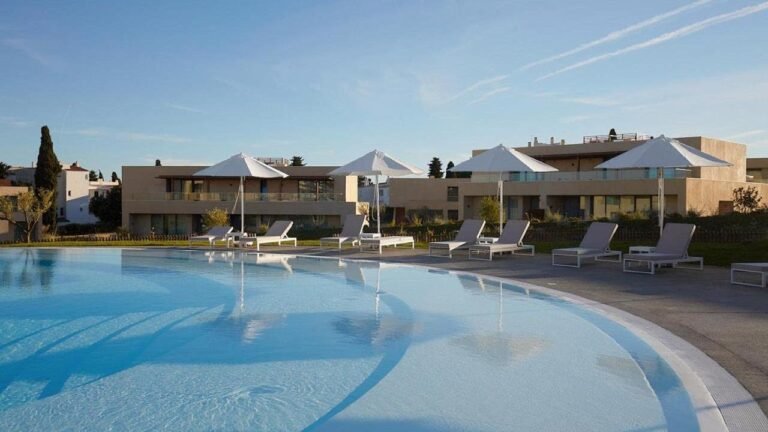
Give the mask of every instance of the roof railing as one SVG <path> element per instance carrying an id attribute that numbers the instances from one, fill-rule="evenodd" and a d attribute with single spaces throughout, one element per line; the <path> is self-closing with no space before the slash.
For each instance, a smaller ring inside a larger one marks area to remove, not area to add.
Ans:
<path id="1" fill-rule="evenodd" d="M 647 140 L 653 138 L 643 134 L 643 135 L 636 133 L 620 133 L 622 134 L 608 135 L 597 135 L 583 136 L 583 144 L 592 143 L 598 143 L 616 141 L 632 141 Z"/>

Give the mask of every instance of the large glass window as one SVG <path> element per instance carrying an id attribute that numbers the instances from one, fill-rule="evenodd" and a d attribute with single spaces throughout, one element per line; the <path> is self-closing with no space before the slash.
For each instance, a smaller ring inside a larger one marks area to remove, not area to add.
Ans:
<path id="1" fill-rule="evenodd" d="M 299 200 L 307 200 L 311 201 L 315 200 L 320 201 L 333 200 L 334 183 L 333 180 L 301 180 L 298 182 L 299 194 Z"/>
<path id="2" fill-rule="evenodd" d="M 606 196 L 606 213 L 607 217 L 612 218 L 617 217 L 620 210 L 620 196 Z"/>
<path id="3" fill-rule="evenodd" d="M 593 196 L 593 219 L 605 218 L 607 217 L 605 203 L 606 205 L 606 201 L 605 196 Z"/>
<path id="4" fill-rule="evenodd" d="M 620 211 L 623 213 L 633 213 L 635 210 L 635 196 L 621 196 L 620 201 Z"/>

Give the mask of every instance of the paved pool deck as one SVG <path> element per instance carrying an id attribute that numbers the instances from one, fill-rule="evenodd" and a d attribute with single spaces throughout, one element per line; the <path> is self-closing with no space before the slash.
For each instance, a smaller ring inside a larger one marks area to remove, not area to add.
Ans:
<path id="1" fill-rule="evenodd" d="M 619 264 L 603 262 L 586 262 L 581 269 L 551 266 L 550 254 L 539 254 L 533 257 L 505 255 L 492 261 L 468 260 L 463 253 L 454 255 L 454 259 L 430 257 L 424 249 L 387 249 L 381 257 L 375 253 L 361 253 L 356 249 L 339 250 L 315 247 L 264 248 L 263 252 L 342 257 L 431 266 L 448 270 L 466 271 L 522 281 L 572 294 L 617 308 L 657 324 L 692 344 L 726 369 L 752 394 L 764 413 L 768 414 L 768 290 L 729 284 L 729 269 L 717 267 L 706 267 L 702 270 L 674 269 L 662 269 L 655 276 L 623 273 Z"/>

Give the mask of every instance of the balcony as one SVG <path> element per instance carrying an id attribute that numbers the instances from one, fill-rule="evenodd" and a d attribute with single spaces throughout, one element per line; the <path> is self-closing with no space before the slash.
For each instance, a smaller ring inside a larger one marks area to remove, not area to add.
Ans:
<path id="1" fill-rule="evenodd" d="M 657 169 L 628 169 L 626 170 L 603 170 L 581 171 L 563 171 L 543 173 L 507 173 L 502 176 L 503 181 L 522 182 L 562 182 L 585 181 L 608 181 L 631 180 L 645 180 L 657 178 Z M 687 170 L 669 169 L 664 169 L 664 179 L 677 179 L 688 178 L 692 176 L 691 171 Z M 473 174 L 471 182 L 498 182 L 498 174 Z"/>
<path id="2" fill-rule="evenodd" d="M 187 201 L 210 202 L 234 202 L 238 193 L 233 192 L 215 193 L 149 192 L 143 193 L 131 193 L 126 196 L 127 201 Z M 344 194 L 340 193 L 244 193 L 244 198 L 246 202 L 328 202 L 345 201 Z"/>

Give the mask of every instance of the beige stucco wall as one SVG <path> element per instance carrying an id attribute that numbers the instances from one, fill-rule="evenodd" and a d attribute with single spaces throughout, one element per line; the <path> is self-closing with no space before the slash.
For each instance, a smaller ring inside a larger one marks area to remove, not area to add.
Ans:
<path id="1" fill-rule="evenodd" d="M 232 212 L 235 203 L 233 199 L 239 185 L 239 179 L 207 179 L 204 192 L 217 193 L 231 193 L 222 201 L 167 200 L 165 195 L 166 189 L 166 177 L 178 176 L 187 177 L 204 168 L 200 166 L 126 166 L 122 168 L 123 190 L 123 212 L 122 225 L 133 232 L 140 233 L 148 233 L 151 228 L 151 214 L 200 215 L 214 207 L 222 207 L 235 214 L 239 214 L 239 207 Z M 358 213 L 357 196 L 357 178 L 353 176 L 334 177 L 334 192 L 343 194 L 338 201 L 245 201 L 246 215 L 322 216 L 329 225 L 337 226 L 345 215 Z M 267 179 L 267 193 L 298 193 L 298 179 L 289 177 L 285 179 Z M 322 176 L 322 173 L 330 171 L 334 167 L 291 167 L 290 172 L 299 175 L 303 172 L 311 176 Z M 261 179 L 248 179 L 245 184 L 245 193 L 258 193 L 260 189 Z M 187 222 L 191 227 L 191 219 Z"/>

